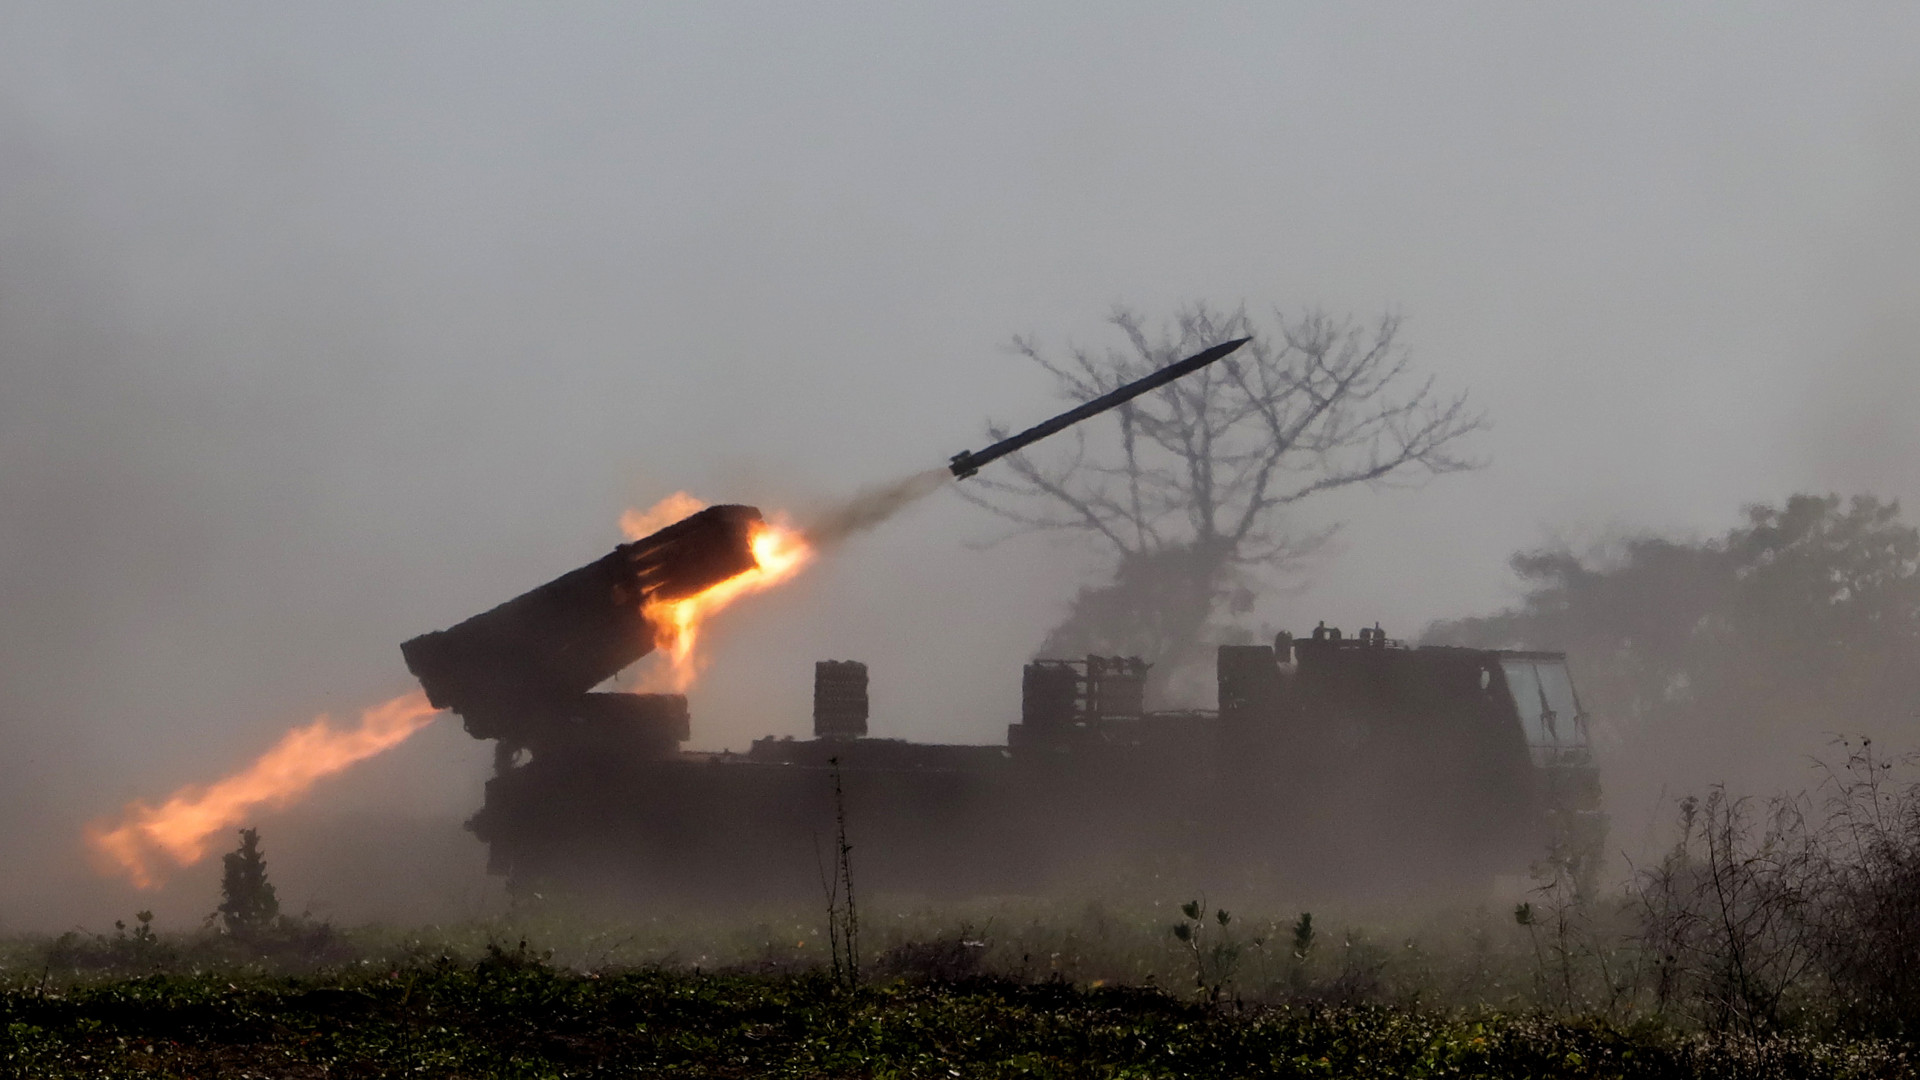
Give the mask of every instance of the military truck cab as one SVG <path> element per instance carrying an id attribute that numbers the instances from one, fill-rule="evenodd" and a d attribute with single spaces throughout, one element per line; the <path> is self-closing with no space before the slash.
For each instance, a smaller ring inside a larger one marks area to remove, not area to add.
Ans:
<path id="1" fill-rule="evenodd" d="M 1303 639 L 1282 633 L 1272 646 L 1225 646 L 1219 652 L 1219 686 L 1224 760 L 1233 763 L 1247 814 L 1265 829 L 1298 837 L 1277 860 L 1301 874 L 1357 884 L 1401 879 L 1472 882 L 1558 858 L 1581 876 L 1591 873 L 1605 839 L 1597 771 L 1591 757 L 1587 715 L 1579 704 L 1564 654 L 1407 645 L 1389 638 L 1377 625 L 1350 637 L 1323 623 Z"/>

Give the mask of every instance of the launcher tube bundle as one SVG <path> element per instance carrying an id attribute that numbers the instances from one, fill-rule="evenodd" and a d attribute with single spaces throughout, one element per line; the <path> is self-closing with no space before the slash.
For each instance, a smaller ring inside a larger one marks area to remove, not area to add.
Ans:
<path id="1" fill-rule="evenodd" d="M 546 717 L 578 711 L 587 692 L 655 649 L 655 630 L 644 612 L 648 602 L 685 598 L 756 566 L 750 537 L 763 518 L 755 507 L 722 504 L 705 509 L 644 538 L 621 545 L 603 557 L 447 629 L 418 636 L 400 646 L 410 671 L 417 677 L 433 705 L 460 713 L 473 736 L 526 743 L 513 733 Z"/>

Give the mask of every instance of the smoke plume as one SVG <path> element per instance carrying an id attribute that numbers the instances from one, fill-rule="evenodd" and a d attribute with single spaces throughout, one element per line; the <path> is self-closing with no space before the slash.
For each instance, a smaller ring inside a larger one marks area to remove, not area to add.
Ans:
<path id="1" fill-rule="evenodd" d="M 820 549 L 832 548 L 851 536 L 877 527 L 926 496 L 942 488 L 951 477 L 950 471 L 943 467 L 920 472 L 896 480 L 863 489 L 845 501 L 817 513 L 804 525 L 803 531 L 811 544 Z"/>

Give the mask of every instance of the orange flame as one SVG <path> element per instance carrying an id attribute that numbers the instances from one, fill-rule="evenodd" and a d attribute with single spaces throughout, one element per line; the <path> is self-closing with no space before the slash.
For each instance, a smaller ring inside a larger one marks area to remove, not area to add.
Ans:
<path id="1" fill-rule="evenodd" d="M 210 838 L 217 832 L 240 825 L 257 806 L 282 807 L 305 793 L 316 781 L 398 744 L 428 723 L 437 712 L 417 690 L 363 711 L 356 730 L 335 730 L 324 713 L 308 725 L 291 731 L 248 768 L 204 788 L 193 784 L 177 791 L 157 809 L 137 800 L 127 807 L 122 822 L 113 828 L 97 822 L 87 828 L 87 839 L 105 869 L 123 871 L 138 888 L 157 886 L 163 876 L 157 868 L 163 857 L 183 867 L 205 856 Z"/>
<path id="2" fill-rule="evenodd" d="M 813 551 L 797 530 L 783 524 L 761 524 L 754 529 L 750 542 L 757 566 L 685 599 L 647 602 L 642 610 L 655 628 L 655 646 L 663 651 L 666 666 L 654 669 L 644 683 L 649 690 L 683 693 L 693 684 L 704 664 L 696 652 L 699 634 L 705 620 L 740 597 L 776 586 L 797 574 L 812 557 Z"/>
<path id="3" fill-rule="evenodd" d="M 644 674 L 640 685 L 645 691 L 683 693 L 690 688 L 705 665 L 696 649 L 704 621 L 740 597 L 769 589 L 794 577 L 812 558 L 815 551 L 798 529 L 780 520 L 755 525 L 749 541 L 757 565 L 689 597 L 676 600 L 647 600 L 642 610 L 655 629 L 655 647 L 661 651 L 663 662 Z M 677 492 L 644 512 L 628 510 L 621 518 L 621 527 L 630 539 L 638 539 L 703 509 L 706 504 L 685 492 Z"/>

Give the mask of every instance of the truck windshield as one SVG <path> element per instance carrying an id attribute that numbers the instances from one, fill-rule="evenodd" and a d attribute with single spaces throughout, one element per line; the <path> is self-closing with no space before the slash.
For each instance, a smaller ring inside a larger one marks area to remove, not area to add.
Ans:
<path id="1" fill-rule="evenodd" d="M 1584 720 L 1564 661 L 1509 658 L 1502 660 L 1502 666 L 1517 708 L 1528 743 L 1537 764 L 1547 764 L 1585 751 L 1588 743 Z"/>

